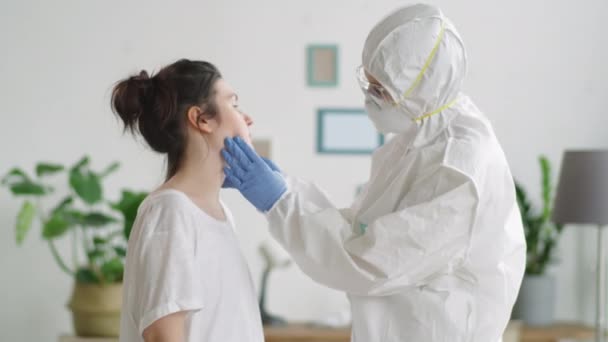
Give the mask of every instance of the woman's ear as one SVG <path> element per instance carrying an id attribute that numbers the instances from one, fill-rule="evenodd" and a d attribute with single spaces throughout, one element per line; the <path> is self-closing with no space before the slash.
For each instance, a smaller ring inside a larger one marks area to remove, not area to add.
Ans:
<path id="1" fill-rule="evenodd" d="M 196 106 L 189 107 L 189 109 L 187 114 L 188 122 L 192 127 L 205 133 L 213 133 L 214 129 L 215 129 L 214 125 L 214 121 L 209 119 L 204 113 L 200 107 Z"/>

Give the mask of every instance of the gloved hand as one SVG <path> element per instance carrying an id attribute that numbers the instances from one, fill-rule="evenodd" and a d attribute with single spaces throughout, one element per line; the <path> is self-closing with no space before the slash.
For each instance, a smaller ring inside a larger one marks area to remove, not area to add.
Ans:
<path id="1" fill-rule="evenodd" d="M 261 157 L 264 162 L 274 171 L 281 173 L 281 171 L 275 163 L 267 158 Z M 222 184 L 222 188 L 229 189 L 236 188 L 236 186 L 232 183 L 228 177 L 225 177 L 224 183 Z"/>
<path id="2" fill-rule="evenodd" d="M 221 152 L 228 166 L 223 168 L 226 176 L 226 181 L 240 191 L 243 196 L 260 211 L 265 212 L 271 209 L 274 205 L 287 190 L 287 186 L 283 178 L 275 165 L 274 167 L 269 166 L 252 148 L 239 137 L 225 139 L 225 147 Z"/>

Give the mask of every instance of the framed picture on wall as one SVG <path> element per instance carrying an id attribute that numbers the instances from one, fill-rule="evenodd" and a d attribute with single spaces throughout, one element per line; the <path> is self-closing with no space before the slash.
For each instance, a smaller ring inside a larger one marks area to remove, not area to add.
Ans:
<path id="1" fill-rule="evenodd" d="M 334 87 L 338 85 L 338 49 L 337 45 L 309 45 L 307 48 L 307 81 L 309 86 L 314 87 Z"/>
<path id="2" fill-rule="evenodd" d="M 255 151 L 262 157 L 270 159 L 272 158 L 272 143 L 270 139 L 268 138 L 254 138 L 252 141 L 253 146 Z"/>
<path id="3" fill-rule="evenodd" d="M 376 131 L 375 127 L 368 117 L 364 109 L 324 108 L 318 110 L 317 115 L 317 152 L 321 154 L 370 154 L 376 149 L 384 143 L 384 136 Z"/>

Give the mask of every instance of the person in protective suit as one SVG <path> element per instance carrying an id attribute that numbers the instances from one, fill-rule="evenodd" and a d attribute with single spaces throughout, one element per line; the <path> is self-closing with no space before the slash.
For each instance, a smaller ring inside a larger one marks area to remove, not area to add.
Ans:
<path id="1" fill-rule="evenodd" d="M 352 340 L 359 342 L 431 342 L 499 342 L 506 326 L 524 274 L 526 249 L 520 213 L 516 201 L 513 179 L 503 151 L 489 121 L 460 89 L 467 69 L 464 44 L 454 26 L 437 7 L 426 5 L 415 5 L 399 9 L 381 20 L 371 31 L 365 43 L 358 78 L 365 95 L 368 114 L 380 132 L 395 134 L 391 140 L 374 152 L 370 179 L 351 207 L 344 209 L 336 208 L 321 189 L 310 183 L 281 174 L 274 164 L 259 157 L 251 147 L 239 138 L 227 139 L 223 154 L 227 164 L 225 170 L 227 186 L 236 188 L 267 217 L 271 234 L 290 254 L 299 267 L 315 281 L 346 293 L 350 299 L 352 314 Z"/>

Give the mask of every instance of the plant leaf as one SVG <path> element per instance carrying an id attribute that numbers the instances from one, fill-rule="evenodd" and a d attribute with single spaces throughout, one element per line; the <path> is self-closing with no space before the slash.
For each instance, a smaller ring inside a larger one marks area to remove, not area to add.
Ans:
<path id="1" fill-rule="evenodd" d="M 109 282 L 117 282 L 121 281 L 123 277 L 124 267 L 122 260 L 118 257 L 116 257 L 104 263 L 101 267 L 101 272 L 103 275 L 105 280 Z"/>
<path id="2" fill-rule="evenodd" d="M 66 205 L 63 208 L 56 211 L 56 212 L 61 214 L 64 219 L 68 221 L 72 225 L 81 225 L 87 227 L 102 227 L 108 224 L 118 222 L 116 218 L 110 216 L 99 212 L 90 212 L 88 213 L 73 209 L 68 210 Z"/>
<path id="3" fill-rule="evenodd" d="M 11 184 L 25 182 L 31 181 L 29 177 L 27 176 L 25 172 L 18 168 L 14 168 L 6 174 L 2 179 L 1 184 L 5 185 L 6 184 Z"/>
<path id="4" fill-rule="evenodd" d="M 41 177 L 47 175 L 51 175 L 64 170 L 64 166 L 56 164 L 44 163 L 39 163 L 36 167 L 36 173 L 38 177 Z"/>
<path id="5" fill-rule="evenodd" d="M 87 255 L 90 261 L 95 262 L 99 259 L 104 257 L 105 253 L 103 250 L 99 249 L 95 249 L 88 252 L 87 251 Z"/>
<path id="6" fill-rule="evenodd" d="M 74 200 L 72 196 L 68 196 L 62 200 L 51 212 L 52 213 L 54 213 L 60 211 L 64 211 L 69 205 L 73 203 L 73 199 Z"/>
<path id="7" fill-rule="evenodd" d="M 29 181 L 23 181 L 25 182 L 14 183 L 10 186 L 11 190 L 14 195 L 29 195 L 40 196 L 44 195 L 48 193 L 47 188 L 39 184 Z"/>
<path id="8" fill-rule="evenodd" d="M 67 210 L 67 206 L 64 210 L 59 211 L 68 222 L 72 225 L 82 225 L 86 214 L 80 211 L 76 210 Z"/>
<path id="9" fill-rule="evenodd" d="M 93 240 L 94 245 L 97 246 L 103 245 L 107 243 L 107 240 L 101 237 L 94 237 Z"/>
<path id="10" fill-rule="evenodd" d="M 85 202 L 90 205 L 94 204 L 100 201 L 102 197 L 102 189 L 99 177 L 93 173 L 89 171 L 83 172 L 79 169 L 72 169 L 70 172 L 70 179 L 69 181 L 72 188 L 81 199 Z"/>
<path id="11" fill-rule="evenodd" d="M 137 211 L 141 203 L 146 197 L 149 193 L 143 192 L 136 193 L 126 190 L 122 190 L 122 196 L 119 202 L 111 204 L 112 208 L 118 211 L 123 215 L 124 221 L 124 225 L 123 232 L 126 239 L 128 239 L 134 222 L 137 215 Z"/>
<path id="12" fill-rule="evenodd" d="M 541 195 L 542 205 L 540 214 L 534 213 L 529 198 L 522 187 L 516 183 L 517 200 L 522 216 L 522 220 L 524 227 L 527 246 L 526 274 L 535 274 L 539 275 L 545 273 L 548 263 L 552 261 L 557 240 L 563 229 L 562 225 L 555 224 L 551 219 L 552 205 L 552 193 L 551 166 L 549 161 L 544 155 L 540 155 L 539 161 L 541 172 Z"/>
<path id="13" fill-rule="evenodd" d="M 113 217 L 97 212 L 93 212 L 86 214 L 82 219 L 82 224 L 87 226 L 96 227 L 102 227 L 111 223 L 113 223 L 119 221 Z"/>
<path id="14" fill-rule="evenodd" d="M 110 165 L 103 171 L 99 174 L 100 179 L 101 178 L 104 178 L 114 172 L 120 167 L 120 163 L 119 162 L 115 162 Z"/>
<path id="15" fill-rule="evenodd" d="M 114 246 L 116 247 L 113 247 L 117 255 L 121 257 L 125 257 L 126 255 L 126 249 L 124 247 L 118 246 Z"/>
<path id="16" fill-rule="evenodd" d="M 75 164 L 72 168 L 72 170 L 79 169 L 81 169 L 84 165 L 88 166 L 90 159 L 88 156 L 83 156 L 80 161 Z"/>
<path id="17" fill-rule="evenodd" d="M 87 268 L 81 268 L 77 270 L 76 275 L 76 280 L 78 283 L 85 284 L 95 284 L 100 283 L 100 279 L 99 278 L 91 269 Z"/>
<path id="18" fill-rule="evenodd" d="M 44 224 L 43 233 L 43 237 L 48 240 L 49 239 L 53 239 L 58 237 L 62 235 L 69 229 L 71 225 L 70 221 L 66 219 L 65 214 L 64 216 L 62 212 L 58 212 L 53 214 L 49 220 Z"/>
<path id="19" fill-rule="evenodd" d="M 548 160 L 545 156 L 540 156 L 539 160 L 541 168 L 542 182 L 541 187 L 542 191 L 543 209 L 543 213 L 542 215 L 545 220 L 550 220 L 551 202 L 551 177 L 550 170 L 551 172 L 550 164 Z"/>
<path id="20" fill-rule="evenodd" d="M 531 207 L 531 206 L 528 199 L 527 194 L 523 187 L 517 182 L 515 182 L 516 196 L 516 197 L 522 216 L 523 217 L 527 216 L 530 211 Z"/>
<path id="21" fill-rule="evenodd" d="M 32 225 L 36 210 L 33 204 L 29 201 L 25 201 L 22 206 L 19 212 L 17 217 L 16 230 L 16 236 L 17 244 L 21 245 L 26 235 L 30 229 Z"/>

